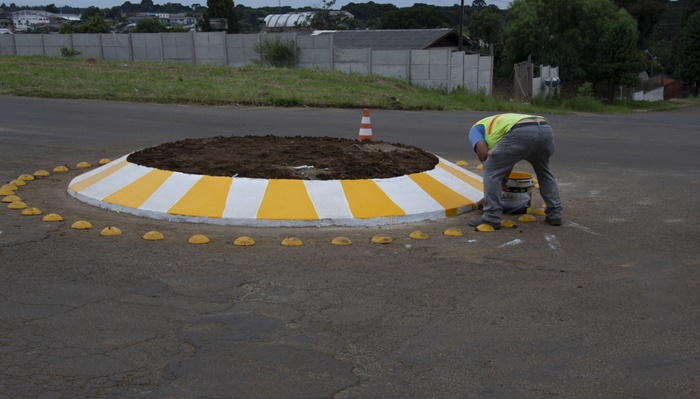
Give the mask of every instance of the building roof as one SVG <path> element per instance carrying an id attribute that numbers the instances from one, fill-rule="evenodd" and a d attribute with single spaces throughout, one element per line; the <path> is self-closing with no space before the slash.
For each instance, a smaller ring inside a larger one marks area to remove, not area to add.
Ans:
<path id="1" fill-rule="evenodd" d="M 333 43 L 336 48 L 370 48 L 374 50 L 419 50 L 444 47 L 458 47 L 459 36 L 454 30 L 445 28 L 446 29 L 422 29 L 400 30 L 351 30 L 329 31 L 315 31 L 312 35 L 333 35 Z"/>

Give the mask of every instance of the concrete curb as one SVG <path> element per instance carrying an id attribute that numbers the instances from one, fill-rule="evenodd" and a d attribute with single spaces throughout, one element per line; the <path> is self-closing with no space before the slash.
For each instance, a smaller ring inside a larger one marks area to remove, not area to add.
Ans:
<path id="1" fill-rule="evenodd" d="M 197 175 L 166 171 L 137 165 L 126 161 L 127 155 L 74 178 L 69 184 L 68 193 L 82 201 L 105 209 L 158 219 L 223 225 L 296 227 L 313 226 L 371 226 L 441 219 L 473 210 L 474 204 L 483 197 L 483 178 L 441 158 L 434 170 L 392 178 L 380 179 L 314 181 L 308 180 L 262 179 Z"/>

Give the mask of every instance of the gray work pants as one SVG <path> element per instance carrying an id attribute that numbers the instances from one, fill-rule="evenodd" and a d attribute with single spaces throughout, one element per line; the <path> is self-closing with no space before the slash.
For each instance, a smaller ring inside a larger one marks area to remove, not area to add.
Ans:
<path id="1" fill-rule="evenodd" d="M 489 150 L 487 159 L 484 163 L 483 170 L 484 194 L 485 198 L 482 218 L 489 222 L 500 222 L 502 211 L 501 198 L 503 181 L 512 170 L 515 164 L 522 160 L 528 161 L 532 166 L 537 177 L 541 195 L 546 205 L 545 213 L 547 218 L 554 219 L 562 218 L 562 207 L 556 180 L 549 167 L 549 159 L 555 150 L 554 134 L 551 127 L 547 124 L 533 124 L 520 127 L 516 124 L 493 149 Z"/>

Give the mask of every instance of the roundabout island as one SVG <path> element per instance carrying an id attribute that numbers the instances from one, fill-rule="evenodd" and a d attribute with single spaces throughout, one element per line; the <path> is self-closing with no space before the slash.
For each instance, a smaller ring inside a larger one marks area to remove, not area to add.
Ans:
<path id="1" fill-rule="evenodd" d="M 68 193 L 83 202 L 109 210 L 162 220 L 241 226 L 281 227 L 332 226 L 371 226 L 406 223 L 452 217 L 474 209 L 474 204 L 483 198 L 483 185 L 481 177 L 451 162 L 411 146 L 380 142 L 318 137 L 244 136 L 184 140 L 136 151 L 74 178 L 69 184 Z"/>

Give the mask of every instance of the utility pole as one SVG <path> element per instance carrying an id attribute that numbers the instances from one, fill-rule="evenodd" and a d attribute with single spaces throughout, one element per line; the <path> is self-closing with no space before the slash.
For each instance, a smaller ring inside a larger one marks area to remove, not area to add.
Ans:
<path id="1" fill-rule="evenodd" d="M 464 0 L 461 0 L 460 17 L 459 33 L 458 48 L 460 52 L 464 52 L 463 43 L 463 37 L 464 15 Z"/>

